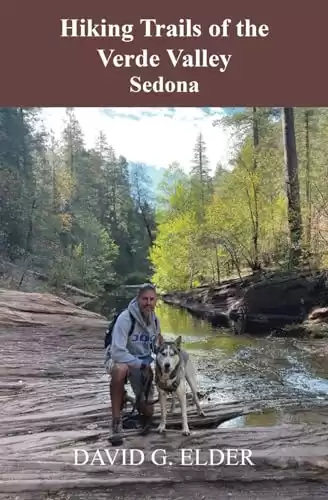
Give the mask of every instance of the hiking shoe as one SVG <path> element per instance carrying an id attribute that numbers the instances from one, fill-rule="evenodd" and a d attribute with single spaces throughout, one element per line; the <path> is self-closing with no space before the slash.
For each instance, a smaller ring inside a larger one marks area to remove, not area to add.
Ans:
<path id="1" fill-rule="evenodd" d="M 139 426 L 139 416 L 138 414 L 136 415 L 127 414 L 122 417 L 122 425 L 123 429 L 131 430 L 132 429 L 137 429 Z"/>
<path id="2" fill-rule="evenodd" d="M 152 423 L 152 416 L 150 416 L 140 415 L 140 434 L 143 435 L 147 435 L 150 430 Z"/>
<path id="3" fill-rule="evenodd" d="M 121 434 L 122 432 L 121 424 L 121 420 L 119 419 L 114 419 L 112 423 L 112 432 L 110 436 L 109 435 L 109 440 L 113 446 L 119 446 L 123 444 L 123 439 Z"/>

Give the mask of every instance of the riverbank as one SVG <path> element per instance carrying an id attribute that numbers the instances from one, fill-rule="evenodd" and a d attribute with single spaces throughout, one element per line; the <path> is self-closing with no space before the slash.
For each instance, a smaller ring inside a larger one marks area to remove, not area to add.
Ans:
<path id="1" fill-rule="evenodd" d="M 263 275 L 247 276 L 242 279 L 228 280 L 219 285 L 211 285 L 199 287 L 188 291 L 179 291 L 163 294 L 162 298 L 165 303 L 183 308 L 197 317 L 205 319 L 215 326 L 230 327 L 238 334 L 249 333 L 305 336 L 312 335 L 320 337 L 326 336 L 328 332 L 328 286 L 327 271 L 314 272 L 308 271 L 290 273 L 268 273 Z"/>
<path id="2" fill-rule="evenodd" d="M 207 500 L 220 496 L 235 498 L 254 498 L 255 494 L 264 499 L 271 499 L 273 492 L 300 498 L 306 494 L 322 498 L 328 482 L 328 465 L 326 459 L 328 441 L 327 418 L 323 413 L 315 425 L 289 424 L 247 428 L 198 427 L 193 406 L 188 409 L 192 433 L 191 437 L 182 437 L 178 419 L 169 418 L 167 435 L 161 437 L 154 430 L 146 437 L 140 437 L 135 430 L 125 431 L 124 449 L 141 449 L 146 457 L 138 466 L 125 466 L 118 459 L 114 465 L 97 461 L 80 466 L 74 464 L 74 449 L 84 449 L 92 458 L 96 450 L 110 449 L 107 439 L 110 420 L 110 413 L 107 378 L 102 368 L 105 318 L 86 311 L 48 294 L 24 294 L 2 291 L 0 309 L 1 365 L 0 446 L 3 451 L 0 457 L 0 498 L 9 498 L 9 494 L 19 496 L 19 500 L 45 500 L 50 498 L 58 500 L 85 499 L 95 495 L 99 498 L 135 498 L 142 495 L 145 499 L 171 497 L 173 493 L 183 499 L 200 499 L 200 490 Z M 228 449 L 251 449 L 254 466 L 215 466 L 196 464 L 187 467 L 181 463 L 180 449 L 200 449 L 199 462 L 204 463 L 211 449 Z M 268 406 L 276 406 L 279 401 L 263 401 L 246 396 L 241 400 L 232 400 L 218 404 L 217 409 L 209 402 L 203 401 L 204 410 L 209 415 L 214 412 L 223 422 L 238 415 L 250 415 Z M 165 449 L 170 463 L 160 466 L 153 463 L 150 453 L 157 449 Z M 156 406 L 155 425 L 159 420 L 159 410 Z"/>

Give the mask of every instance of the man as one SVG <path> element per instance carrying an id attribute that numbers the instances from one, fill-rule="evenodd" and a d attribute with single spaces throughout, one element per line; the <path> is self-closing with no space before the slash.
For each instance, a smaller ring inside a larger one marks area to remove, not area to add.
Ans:
<path id="1" fill-rule="evenodd" d="M 142 370 L 147 370 L 153 360 L 152 354 L 157 340 L 161 335 L 159 321 L 154 312 L 157 300 L 156 288 L 151 284 L 144 284 L 139 289 L 136 298 L 131 301 L 127 309 L 122 312 L 117 319 L 113 329 L 111 346 L 107 349 L 105 365 L 107 372 L 111 375 L 110 392 L 112 411 L 112 435 L 110 439 L 114 445 L 119 446 L 124 442 L 121 436 L 121 411 L 124 395 L 125 381 L 128 377 L 136 397 L 140 394 L 142 374 Z M 153 411 L 153 406 L 148 404 L 141 400 L 139 410 L 140 414 L 150 417 Z M 147 399 L 151 401 L 153 394 L 153 386 Z M 131 333 L 131 315 L 134 319 L 134 326 Z"/>

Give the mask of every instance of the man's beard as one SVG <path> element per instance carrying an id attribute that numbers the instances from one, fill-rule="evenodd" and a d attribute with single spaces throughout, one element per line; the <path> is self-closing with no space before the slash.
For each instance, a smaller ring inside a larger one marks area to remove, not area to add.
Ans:
<path id="1" fill-rule="evenodd" d="M 151 308 L 150 310 L 147 309 L 142 312 L 142 314 L 145 320 L 146 324 L 150 324 L 151 322 L 152 312 Z"/>

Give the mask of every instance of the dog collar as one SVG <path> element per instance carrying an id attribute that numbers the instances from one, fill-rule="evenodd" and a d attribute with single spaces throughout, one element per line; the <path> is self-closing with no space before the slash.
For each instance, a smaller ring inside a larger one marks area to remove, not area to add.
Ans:
<path id="1" fill-rule="evenodd" d="M 162 382 L 160 378 L 159 373 L 162 373 L 161 368 L 156 362 L 156 374 L 155 381 L 157 386 L 164 391 L 168 393 L 175 392 L 177 389 L 180 383 L 180 377 L 176 374 L 178 374 L 179 366 L 178 366 L 174 369 L 170 375 L 169 380 L 170 380 L 174 379 L 170 385 L 169 386 L 165 383 Z"/>
<path id="2" fill-rule="evenodd" d="M 177 389 L 180 383 L 180 380 L 177 379 L 173 381 L 171 385 L 169 386 L 165 384 L 163 384 L 157 377 L 156 381 L 156 385 L 157 384 L 159 388 L 168 393 L 175 392 Z"/>

